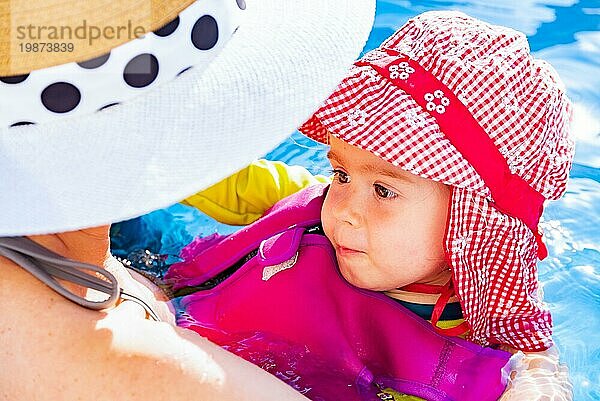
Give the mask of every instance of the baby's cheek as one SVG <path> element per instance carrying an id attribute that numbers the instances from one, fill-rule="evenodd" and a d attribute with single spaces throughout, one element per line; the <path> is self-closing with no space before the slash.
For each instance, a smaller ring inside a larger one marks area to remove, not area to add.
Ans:
<path id="1" fill-rule="evenodd" d="M 330 210 L 325 202 L 321 210 L 321 223 L 325 234 L 330 241 L 332 241 L 333 237 L 334 220 Z"/>
<path id="2" fill-rule="evenodd" d="M 360 261 L 356 259 L 348 261 L 342 257 L 337 259 L 340 272 L 344 279 L 351 284 L 359 288 L 375 291 L 383 291 L 395 288 L 396 276 L 388 270 L 380 266 L 374 264 L 375 263 L 371 258 L 363 257 L 359 257 Z"/>
<path id="3" fill-rule="evenodd" d="M 359 288 L 373 290 L 377 289 L 376 283 L 373 283 L 369 276 L 368 271 L 364 270 L 358 270 L 346 265 L 342 262 L 338 260 L 340 272 L 345 280 L 351 284 Z"/>
<path id="4" fill-rule="evenodd" d="M 357 281 L 351 271 L 342 263 L 338 260 L 338 264 L 339 266 L 340 272 L 345 280 L 352 284 L 356 286 L 358 286 L 356 282 Z"/>
<path id="5" fill-rule="evenodd" d="M 327 193 L 323 202 L 320 213 L 321 216 L 320 216 L 322 220 L 326 218 L 328 216 L 329 212 L 329 204 L 328 200 L 329 196 L 329 193 Z"/>
<path id="6" fill-rule="evenodd" d="M 321 221 L 321 222 L 325 236 L 329 239 L 329 241 L 333 242 L 333 228 L 331 223 L 330 225 L 330 220 L 324 219 L 322 216 Z"/>

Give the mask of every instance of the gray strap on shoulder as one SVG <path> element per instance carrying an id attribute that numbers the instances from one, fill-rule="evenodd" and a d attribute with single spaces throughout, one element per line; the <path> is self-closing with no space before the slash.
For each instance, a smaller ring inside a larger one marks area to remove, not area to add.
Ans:
<path id="1" fill-rule="evenodd" d="M 156 314 L 144 301 L 133 295 L 126 293 L 120 288 L 117 280 L 111 273 L 97 266 L 68 259 L 49 250 L 26 237 L 0 237 L 0 255 L 5 257 L 22 267 L 62 296 L 88 309 L 101 310 L 114 306 L 120 298 L 132 300 L 140 304 L 154 320 L 160 320 Z M 73 293 L 63 286 L 57 279 L 61 279 L 83 287 L 95 290 L 105 294 L 108 298 L 98 301 L 92 301 Z"/>
<path id="2" fill-rule="evenodd" d="M 49 250 L 26 237 L 2 237 L 0 241 L 0 254 L 6 257 L 22 267 L 64 297 L 80 305 L 90 309 L 99 310 L 114 306 L 119 298 L 119 287 L 116 278 L 110 273 L 94 265 L 74 261 L 63 257 Z M 56 280 L 57 278 L 71 282 L 86 288 L 90 288 L 106 294 L 109 298 L 99 301 L 91 301 L 72 293 Z"/>

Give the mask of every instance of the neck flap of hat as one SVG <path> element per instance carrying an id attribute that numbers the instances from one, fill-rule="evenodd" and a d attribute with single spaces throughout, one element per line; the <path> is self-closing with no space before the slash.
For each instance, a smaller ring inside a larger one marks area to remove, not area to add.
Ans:
<path id="1" fill-rule="evenodd" d="M 37 0 L 31 1 L 13 0 L 0 7 L 0 26 L 11 28 L 0 31 L 0 127 L 16 126 L 49 121 L 66 116 L 92 113 L 125 101 L 148 89 L 174 78 L 189 68 L 205 68 L 218 53 L 240 24 L 245 6 L 243 1 L 140 0 L 80 2 L 56 0 Z"/>

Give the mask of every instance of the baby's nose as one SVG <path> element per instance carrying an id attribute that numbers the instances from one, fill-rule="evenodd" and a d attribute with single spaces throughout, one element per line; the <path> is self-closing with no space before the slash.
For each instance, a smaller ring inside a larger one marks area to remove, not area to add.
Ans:
<path id="1" fill-rule="evenodd" d="M 333 204 L 333 213 L 337 221 L 343 224 L 348 224 L 355 227 L 362 225 L 364 218 L 365 209 L 364 205 L 364 201 L 359 193 L 351 188 L 345 188 Z"/>

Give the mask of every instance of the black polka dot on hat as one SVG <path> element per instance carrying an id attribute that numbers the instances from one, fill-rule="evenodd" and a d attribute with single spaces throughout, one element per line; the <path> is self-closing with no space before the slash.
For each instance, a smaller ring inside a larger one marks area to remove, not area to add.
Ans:
<path id="1" fill-rule="evenodd" d="M 147 86 L 155 80 L 158 74 L 159 66 L 157 58 L 153 55 L 148 53 L 144 53 L 137 56 L 130 60 L 126 66 L 123 73 L 123 78 L 128 85 L 132 87 L 139 88 Z"/>
<path id="2" fill-rule="evenodd" d="M 211 15 L 204 15 L 197 20 L 192 29 L 191 38 L 193 45 L 200 50 L 208 50 L 214 47 L 218 40 L 218 29 L 217 22 Z"/>
<path id="3" fill-rule="evenodd" d="M 246 5 L 245 0 L 236 0 L 237 2 L 238 7 L 242 10 L 245 10 L 246 9 Z"/>
<path id="4" fill-rule="evenodd" d="M 106 105 L 105 105 L 98 109 L 98 111 L 101 111 L 116 105 L 121 104 L 118 102 L 112 102 L 114 103 L 110 103 Z"/>
<path id="5" fill-rule="evenodd" d="M 0 77 L 0 81 L 9 84 L 15 84 L 20 83 L 27 79 L 28 75 L 30 74 L 23 74 L 25 75 L 12 76 Z"/>
<path id="6" fill-rule="evenodd" d="M 99 67 L 106 63 L 110 56 L 110 52 L 108 53 L 100 56 L 86 61 L 77 63 L 77 64 L 83 68 L 90 69 L 98 68 Z"/>
<path id="7" fill-rule="evenodd" d="M 76 108 L 80 101 L 81 97 L 80 91 L 72 84 L 64 82 L 58 82 L 48 86 L 42 91 L 41 98 L 42 103 L 47 109 L 56 113 L 63 113 L 68 112 Z"/>
<path id="8" fill-rule="evenodd" d="M 13 127 L 22 126 L 35 124 L 35 123 L 28 121 L 21 121 L 10 125 L 10 127 Z"/>
<path id="9" fill-rule="evenodd" d="M 154 31 L 154 34 L 161 37 L 165 37 L 173 33 L 177 28 L 180 22 L 179 16 L 176 17 L 176 18 L 166 24 L 162 27 Z"/>

